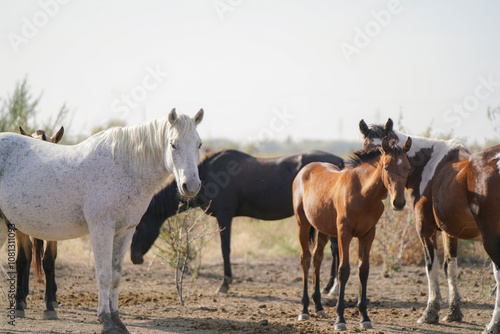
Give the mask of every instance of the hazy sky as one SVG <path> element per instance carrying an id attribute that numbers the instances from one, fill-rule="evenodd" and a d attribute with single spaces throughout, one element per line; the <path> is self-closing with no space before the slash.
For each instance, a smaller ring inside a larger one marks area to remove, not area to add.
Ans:
<path id="1" fill-rule="evenodd" d="M 408 1 L 214 0 L 142 1 L 63 0 L 16 1 L 0 0 L 0 98 L 12 92 L 17 82 L 27 75 L 33 92 L 44 92 L 41 105 L 42 117 L 53 115 L 65 101 L 72 110 L 69 134 L 89 134 L 90 130 L 116 117 L 132 124 L 165 116 L 173 106 L 180 112 L 193 115 L 202 106 L 205 110 L 205 119 L 198 129 L 203 139 L 223 137 L 241 141 L 263 138 L 310 138 L 359 140 L 358 122 L 363 117 L 368 123 L 382 122 L 391 116 L 396 122 L 402 114 L 403 124 L 409 134 L 420 134 L 432 123 L 439 132 L 447 133 L 453 129 L 456 136 L 479 141 L 494 137 L 493 124 L 486 118 L 486 108 L 500 106 L 500 41 L 500 1 Z"/>

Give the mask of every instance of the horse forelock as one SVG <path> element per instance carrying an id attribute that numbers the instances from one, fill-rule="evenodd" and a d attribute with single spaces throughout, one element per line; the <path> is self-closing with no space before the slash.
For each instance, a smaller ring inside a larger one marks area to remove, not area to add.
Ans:
<path id="1" fill-rule="evenodd" d="M 383 138 L 387 135 L 386 130 L 384 125 L 381 125 L 377 124 L 375 125 L 370 125 L 369 130 L 370 130 L 367 134 L 367 138 L 370 139 L 379 138 Z"/>
<path id="2" fill-rule="evenodd" d="M 184 114 L 178 114 L 177 118 L 174 123 L 170 125 L 169 132 L 169 139 L 173 141 L 177 140 L 178 138 L 182 138 L 196 130 L 196 126 L 192 118 Z"/>

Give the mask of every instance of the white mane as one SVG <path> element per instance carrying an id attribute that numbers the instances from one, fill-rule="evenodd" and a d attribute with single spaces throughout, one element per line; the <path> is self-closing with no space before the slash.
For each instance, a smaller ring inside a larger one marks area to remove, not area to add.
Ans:
<path id="1" fill-rule="evenodd" d="M 115 127 L 101 132 L 102 140 L 107 141 L 111 141 L 113 159 L 124 157 L 130 159 L 133 166 L 140 170 L 147 164 L 158 163 L 163 160 L 165 151 L 170 140 L 172 141 L 179 137 L 184 136 L 187 132 L 194 131 L 196 127 L 192 119 L 188 116 L 180 114 L 172 126 L 168 121 L 167 118 L 159 119 L 137 125 L 124 127 Z"/>

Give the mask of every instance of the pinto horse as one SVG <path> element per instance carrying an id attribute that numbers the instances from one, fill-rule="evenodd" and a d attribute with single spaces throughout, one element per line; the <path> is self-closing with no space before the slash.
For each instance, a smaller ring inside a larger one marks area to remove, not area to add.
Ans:
<path id="1" fill-rule="evenodd" d="M 0 133 L 0 212 L 4 222 L 0 221 L 0 235 L 4 236 L 7 230 L 14 227 L 31 236 L 45 240 L 62 240 L 80 237 L 89 233 L 94 254 L 96 275 L 99 290 L 98 301 L 98 316 L 103 325 L 103 333 L 121 334 L 129 333 L 118 314 L 118 292 L 125 253 L 130 244 L 136 226 L 145 212 L 155 191 L 172 172 L 180 186 L 179 191 L 182 196 L 192 197 L 197 194 L 201 186 L 197 168 L 201 140 L 196 130 L 203 117 L 202 109 L 193 118 L 177 113 L 174 108 L 166 118 L 133 126 L 112 128 L 101 132 L 76 145 L 56 145 L 13 133 Z M 46 196 L 30 189 L 42 190 L 51 196 Z"/>
<path id="2" fill-rule="evenodd" d="M 293 215 L 292 198 L 292 184 L 293 180 L 301 168 L 311 162 L 319 161 L 332 163 L 342 170 L 344 163 L 340 157 L 320 151 L 313 151 L 295 155 L 276 158 L 257 158 L 236 150 L 221 150 L 207 155 L 198 166 L 202 187 L 196 199 L 183 204 L 179 209 L 180 200 L 177 195 L 178 191 L 177 181 L 173 180 L 154 196 L 148 209 L 136 229 L 131 246 L 131 258 L 133 263 L 139 264 L 143 262 L 143 256 L 151 247 L 159 234 L 161 225 L 168 218 L 191 207 L 200 207 L 208 214 L 216 216 L 220 229 L 221 247 L 224 265 L 224 279 L 217 291 L 223 293 L 228 292 L 232 278 L 230 255 L 230 242 L 232 219 L 237 216 L 245 216 L 265 220 L 276 220 L 285 218 Z M 335 239 L 331 244 L 336 244 Z"/>
<path id="3" fill-rule="evenodd" d="M 337 236 L 339 241 L 340 263 L 338 275 L 340 288 L 337 304 L 337 318 L 335 324 L 335 330 L 346 330 L 346 323 L 344 317 L 344 297 L 346 284 L 350 274 L 349 253 L 349 246 L 353 236 L 359 239 L 359 263 L 360 294 L 357 305 L 361 315 L 361 326 L 366 329 L 372 327 L 367 311 L 367 283 L 369 271 L 369 254 L 374 237 L 377 223 L 384 210 L 383 200 L 389 192 L 394 210 L 402 210 L 405 204 L 404 193 L 407 175 L 410 164 L 406 155 L 411 146 L 410 137 L 402 148 L 394 144 L 390 144 L 388 138 L 382 140 L 382 150 L 376 148 L 371 150 L 354 152 L 355 157 L 347 162 L 347 168 L 341 171 L 331 164 L 321 163 L 312 163 L 303 168 L 298 174 L 293 183 L 293 206 L 298 225 L 301 248 L 301 264 L 303 275 L 303 285 L 302 310 L 298 320 L 309 320 L 308 274 L 311 261 L 308 236 L 311 225 L 319 232 L 314 250 L 313 277 L 315 311 L 317 315 L 326 317 L 321 301 L 320 284 L 320 268 L 323 257 L 323 252 L 329 236 Z"/>
<path id="4" fill-rule="evenodd" d="M 45 300 L 46 304 L 46 309 L 43 313 L 43 320 L 57 320 L 58 318 L 55 310 L 58 306 L 56 299 L 57 286 L 55 280 L 55 261 L 57 254 L 57 241 L 48 241 L 45 251 L 43 249 L 43 240 L 33 238 L 33 243 L 28 236 L 17 229 L 15 233 L 18 252 L 16 259 L 17 282 L 16 297 L 16 318 L 25 318 L 26 298 L 29 292 L 29 283 L 30 263 L 32 258 L 33 248 L 35 249 L 34 259 L 35 267 L 35 277 L 40 282 L 42 281 L 41 274 L 41 254 L 44 253 L 43 262 L 43 268 L 46 278 Z M 27 133 L 20 127 L 20 133 L 26 136 L 52 143 L 58 143 L 62 139 L 64 132 L 63 126 L 51 137 L 47 137 L 44 130 L 38 130 L 32 134 Z"/>
<path id="5" fill-rule="evenodd" d="M 496 297 L 495 306 L 491 320 L 483 333 L 500 333 L 500 179 L 500 144 L 472 154 L 462 145 L 454 141 L 450 141 L 413 137 L 413 145 L 408 155 L 411 166 L 406 186 L 410 196 L 410 204 L 416 219 L 416 229 L 423 245 L 429 289 L 428 305 L 418 323 L 435 323 L 439 321 L 440 300 L 439 277 L 439 266 L 437 256 L 436 232 L 441 229 L 444 247 L 444 270 L 447 277 L 449 289 L 449 309 L 444 321 L 461 321 L 463 317 L 460 307 L 460 296 L 457 283 L 457 257 L 458 239 L 482 240 L 485 249 L 492 261 L 493 272 L 496 282 Z M 368 127 L 364 121 L 360 121 L 360 130 L 364 137 L 364 148 L 380 145 L 380 138 L 388 133 L 393 138 L 405 140 L 408 136 L 392 129 L 392 122 L 390 118 L 386 125 L 376 125 Z"/>

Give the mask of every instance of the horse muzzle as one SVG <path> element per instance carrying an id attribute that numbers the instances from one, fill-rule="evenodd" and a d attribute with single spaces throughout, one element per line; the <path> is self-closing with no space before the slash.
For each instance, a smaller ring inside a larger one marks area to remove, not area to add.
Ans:
<path id="1" fill-rule="evenodd" d="M 143 255 L 139 253 L 134 253 L 136 252 L 132 253 L 131 254 L 131 259 L 133 263 L 134 264 L 142 264 L 144 261 Z"/>
<path id="2" fill-rule="evenodd" d="M 198 181 L 196 185 L 195 182 L 191 182 L 191 184 L 186 183 L 182 183 L 181 187 L 179 188 L 179 192 L 184 198 L 189 199 L 194 197 L 197 195 L 201 188 L 201 181 Z"/>
<path id="3" fill-rule="evenodd" d="M 404 199 L 401 201 L 394 200 L 392 204 L 394 212 L 395 211 L 402 211 L 404 208 L 406 204 L 406 202 Z"/>

